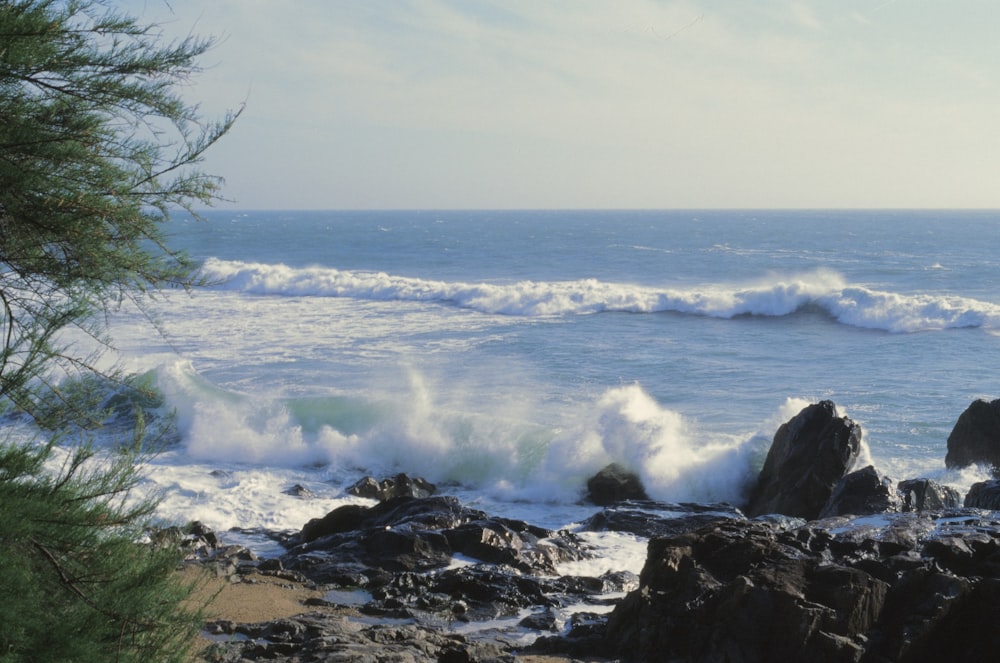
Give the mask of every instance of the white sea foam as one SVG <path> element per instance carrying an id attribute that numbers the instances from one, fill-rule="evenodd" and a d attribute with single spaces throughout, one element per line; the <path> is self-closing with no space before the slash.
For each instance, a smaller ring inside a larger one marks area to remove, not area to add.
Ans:
<path id="1" fill-rule="evenodd" d="M 160 367 L 158 382 L 175 414 L 187 463 L 270 467 L 282 471 L 320 465 L 336 476 L 357 478 L 361 472 L 381 474 L 405 471 L 438 482 L 455 482 L 501 498 L 559 502 L 576 501 L 589 477 L 611 461 L 620 463 L 639 473 L 652 497 L 666 501 L 739 502 L 769 443 L 769 434 L 736 436 L 710 432 L 658 403 L 637 384 L 608 389 L 593 402 L 585 402 L 565 413 L 565 420 L 555 427 L 532 423 L 524 410 L 512 416 L 510 408 L 498 398 L 496 411 L 459 411 L 438 406 L 434 387 L 417 371 L 411 371 L 410 390 L 377 404 L 357 396 L 348 403 L 300 401 L 239 394 L 212 386 L 185 361 Z"/>
<path id="2" fill-rule="evenodd" d="M 745 315 L 786 316 L 808 307 L 818 308 L 844 324 L 897 332 L 912 332 L 967 327 L 1000 327 L 1000 305 L 953 295 L 892 293 L 847 283 L 839 273 L 824 269 L 786 276 L 776 275 L 751 283 L 714 284 L 676 288 L 606 282 L 594 279 L 549 282 L 525 281 L 510 283 L 472 283 L 429 280 L 383 273 L 343 270 L 326 267 L 293 268 L 285 265 L 211 259 L 203 264 L 202 275 L 225 288 L 251 294 L 321 297 L 343 297 L 367 300 L 441 302 L 486 313 L 525 316 L 547 316 L 612 311 L 641 313 L 672 312 L 727 318 Z"/>

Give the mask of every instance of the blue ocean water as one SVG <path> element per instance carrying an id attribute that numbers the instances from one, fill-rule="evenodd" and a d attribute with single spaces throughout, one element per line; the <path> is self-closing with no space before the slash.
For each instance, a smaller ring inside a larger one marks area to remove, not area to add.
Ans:
<path id="1" fill-rule="evenodd" d="M 994 359 L 1000 349 L 1000 213 L 983 211 L 429 211 L 212 212 L 201 222 L 179 217 L 170 224 L 170 243 L 197 258 L 210 285 L 189 295 L 171 291 L 152 303 L 160 330 L 153 333 L 143 317 L 123 311 L 110 329 L 126 365 L 155 372 L 176 413 L 182 437 L 179 447 L 159 460 L 156 483 L 166 494 L 165 508 L 221 525 L 296 525 L 308 509 L 271 495 L 291 480 L 310 484 L 335 503 L 344 485 L 363 475 L 407 471 L 497 502 L 531 503 L 555 523 L 579 497 L 587 476 L 614 460 L 639 472 L 654 497 L 674 501 L 738 501 L 760 465 L 775 428 L 808 403 L 827 398 L 862 425 L 872 463 L 895 479 L 929 476 L 965 488 L 977 475 L 945 471 L 946 439 L 959 414 L 975 399 L 1000 397 Z M 210 467 L 228 467 L 230 481 L 204 480 Z"/>

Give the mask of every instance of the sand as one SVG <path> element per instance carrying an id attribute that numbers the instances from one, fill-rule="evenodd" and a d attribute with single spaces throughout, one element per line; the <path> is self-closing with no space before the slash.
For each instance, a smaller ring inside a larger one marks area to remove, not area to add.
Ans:
<path id="1" fill-rule="evenodd" d="M 241 623 L 255 623 L 290 617 L 317 608 L 305 606 L 304 602 L 310 598 L 323 598 L 324 592 L 311 589 L 290 581 L 262 575 L 257 575 L 234 582 L 227 578 L 217 578 L 209 575 L 207 570 L 197 567 L 192 567 L 183 571 L 187 578 L 193 580 L 202 575 L 208 579 L 201 584 L 193 597 L 195 604 L 209 600 L 206 612 L 207 621 L 225 620 Z"/>
<path id="2" fill-rule="evenodd" d="M 191 566 L 182 572 L 188 580 L 198 580 L 202 581 L 192 600 L 199 603 L 209 600 L 205 613 L 207 621 L 226 620 L 238 623 L 256 623 L 289 617 L 306 612 L 318 611 L 343 612 L 348 610 L 332 607 L 305 606 L 305 601 L 311 598 L 322 598 L 326 592 L 309 588 L 297 583 L 268 576 L 252 576 L 233 583 L 229 578 L 216 578 L 204 568 Z M 526 663 L 563 663 L 574 660 L 569 657 L 537 655 L 517 656 L 518 661 Z M 210 645 L 211 641 L 203 637 L 195 649 L 196 653 Z M 199 662 L 205 659 L 195 658 Z"/>

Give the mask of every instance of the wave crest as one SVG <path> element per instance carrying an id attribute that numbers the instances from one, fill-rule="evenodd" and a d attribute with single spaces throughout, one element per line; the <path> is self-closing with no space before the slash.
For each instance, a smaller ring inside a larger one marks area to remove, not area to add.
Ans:
<path id="1" fill-rule="evenodd" d="M 318 297 L 339 297 L 378 301 L 438 302 L 490 314 L 525 316 L 551 316 L 608 312 L 654 313 L 667 312 L 725 318 L 744 316 L 784 317 L 805 309 L 819 309 L 844 325 L 898 332 L 911 332 L 971 327 L 1000 328 L 1000 305 L 954 295 L 932 294 L 904 294 L 881 291 L 847 283 L 841 274 L 826 268 L 789 276 L 776 276 L 748 284 L 715 284 L 677 288 L 607 282 L 591 279 L 564 281 L 522 281 L 511 283 L 473 283 L 430 280 L 374 272 L 343 270 L 325 267 L 292 268 L 286 265 L 231 261 L 209 258 L 202 267 L 202 276 L 224 289 L 252 294 Z"/>

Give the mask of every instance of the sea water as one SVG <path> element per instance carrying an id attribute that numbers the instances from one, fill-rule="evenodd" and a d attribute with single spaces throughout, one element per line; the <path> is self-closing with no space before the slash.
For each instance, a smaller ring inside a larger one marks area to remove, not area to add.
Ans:
<path id="1" fill-rule="evenodd" d="M 174 416 L 179 440 L 150 461 L 142 489 L 162 495 L 160 514 L 169 521 L 197 519 L 215 528 L 293 528 L 353 499 L 343 489 L 363 476 L 403 473 L 424 477 L 479 508 L 553 528 L 571 527 L 596 509 L 579 504 L 588 477 L 613 460 L 636 471 L 655 500 L 740 503 L 760 467 L 776 428 L 809 403 L 828 398 L 863 427 L 867 462 L 894 479 L 929 477 L 965 490 L 982 472 L 945 470 L 946 439 L 958 416 L 976 398 L 1000 398 L 995 362 L 1000 350 L 1000 213 L 979 211 L 417 211 L 213 212 L 203 222 L 180 216 L 168 224 L 169 246 L 189 252 L 208 284 L 191 292 L 165 290 L 146 302 L 147 315 L 124 307 L 109 322 L 119 365 L 153 377 Z M 594 562 L 639 570 L 643 542 L 617 535 L 592 535 L 616 563 Z M 314 500 L 282 493 L 296 483 L 313 491 Z"/>

